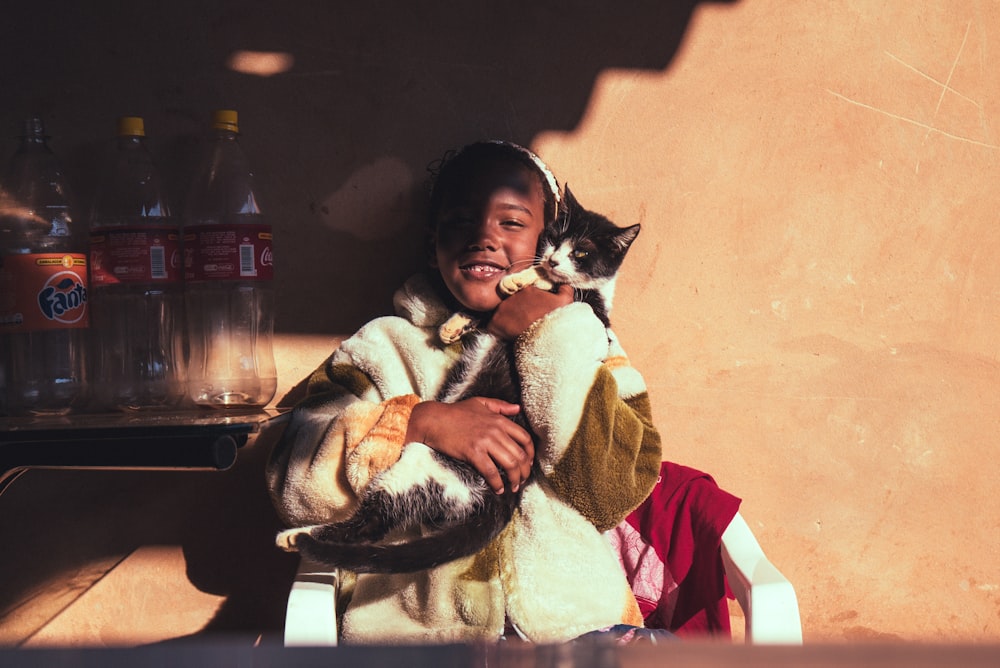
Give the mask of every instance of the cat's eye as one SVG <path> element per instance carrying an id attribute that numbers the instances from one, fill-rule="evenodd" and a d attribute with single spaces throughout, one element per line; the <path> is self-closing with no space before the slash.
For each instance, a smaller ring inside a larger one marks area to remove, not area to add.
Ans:
<path id="1" fill-rule="evenodd" d="M 572 254 L 574 259 L 582 259 L 586 258 L 589 254 L 589 252 L 584 250 L 574 250 Z"/>

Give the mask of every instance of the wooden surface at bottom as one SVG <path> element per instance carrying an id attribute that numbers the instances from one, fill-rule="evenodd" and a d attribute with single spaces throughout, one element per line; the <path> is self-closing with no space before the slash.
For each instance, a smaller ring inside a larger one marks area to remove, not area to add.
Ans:
<path id="1" fill-rule="evenodd" d="M 737 666 L 741 668 L 803 666 L 816 668 L 850 666 L 917 668 L 933 666 L 993 667 L 1000 664 L 1000 645 L 888 644 L 856 645 L 824 645 L 791 647 L 743 646 L 678 642 L 665 645 L 618 647 L 588 643 L 542 646 L 511 644 L 493 646 L 465 645 L 410 647 L 384 647 L 290 648 L 264 644 L 256 647 L 246 639 L 231 639 L 226 641 L 195 644 L 166 643 L 135 648 L 109 649 L 74 649 L 0 650 L 0 664 L 8 668 L 43 666 L 50 668 L 72 667 L 76 668 L 130 666 L 197 666 L 263 668 L 294 665 L 300 667 L 345 665 L 354 668 L 400 666 L 411 668 L 462 668 L 466 667 L 501 668 L 647 668 L 667 666 L 688 668 Z"/>

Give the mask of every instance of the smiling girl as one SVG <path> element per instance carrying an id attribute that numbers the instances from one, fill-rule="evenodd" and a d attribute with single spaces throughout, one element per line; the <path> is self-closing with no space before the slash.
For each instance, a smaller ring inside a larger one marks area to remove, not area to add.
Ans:
<path id="1" fill-rule="evenodd" d="M 286 523 L 292 527 L 343 520 L 355 511 L 358 496 L 374 476 L 394 463 L 407 443 L 418 442 L 473 466 L 499 494 L 505 481 L 516 490 L 533 474 L 539 482 L 525 488 L 520 507 L 506 529 L 481 553 L 413 574 L 360 574 L 344 592 L 349 601 L 341 621 L 341 636 L 346 643 L 455 642 L 517 636 L 534 642 L 557 642 L 621 623 L 641 625 L 641 616 L 614 553 L 603 536 L 646 498 L 659 472 L 661 453 L 645 386 L 613 335 L 584 303 L 573 302 L 570 288 L 549 292 L 529 287 L 501 301 L 496 287 L 506 272 L 532 264 L 541 232 L 555 220 L 560 191 L 548 168 L 528 149 L 506 142 L 480 142 L 466 147 L 442 164 L 428 207 L 432 248 L 429 271 L 411 278 L 394 296 L 395 315 L 373 320 L 341 345 L 310 379 L 309 396 L 298 405 L 268 464 L 268 481 L 276 507 Z M 488 397 L 475 397 L 451 404 L 434 401 L 461 348 L 441 344 L 436 331 L 457 307 L 476 313 L 495 336 L 513 342 L 523 404 L 519 406 Z M 507 418 L 524 410 L 531 432 Z"/>

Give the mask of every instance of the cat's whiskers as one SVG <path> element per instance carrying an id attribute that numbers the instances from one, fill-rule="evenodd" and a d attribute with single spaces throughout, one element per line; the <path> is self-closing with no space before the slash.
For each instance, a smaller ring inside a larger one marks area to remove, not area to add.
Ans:
<path id="1" fill-rule="evenodd" d="M 510 263 L 505 269 L 505 273 L 510 273 L 514 270 L 536 265 L 541 261 L 541 257 L 537 256 L 533 258 L 528 258 L 521 260 L 516 260 Z"/>

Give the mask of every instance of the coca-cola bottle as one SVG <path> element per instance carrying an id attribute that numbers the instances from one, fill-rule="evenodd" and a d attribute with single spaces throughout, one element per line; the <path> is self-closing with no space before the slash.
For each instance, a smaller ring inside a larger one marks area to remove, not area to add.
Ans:
<path id="1" fill-rule="evenodd" d="M 242 407 L 267 405 L 276 390 L 276 374 L 272 346 L 275 299 L 273 285 L 271 230 L 258 206 L 253 174 L 240 142 L 237 111 L 223 110 L 213 112 L 210 141 L 202 164 L 196 175 L 184 215 L 185 301 L 189 339 L 189 396 L 196 404 L 212 407 Z"/>
<path id="2" fill-rule="evenodd" d="M 110 164 L 95 198 L 90 221 L 91 311 L 91 397 L 98 407 L 131 410 L 175 407 L 186 394 L 184 366 L 183 267 L 179 222 L 173 218 L 154 162 L 146 145 L 144 121 L 141 117 L 123 117 L 118 120 L 118 135 Z"/>
<path id="3" fill-rule="evenodd" d="M 42 119 L 34 118 L 25 121 L 20 145 L 11 159 L 0 199 L 0 389 L 0 414 L 63 414 L 81 403 L 85 394 L 85 355 L 87 327 L 89 323 L 86 227 L 74 221 L 73 203 L 61 164 L 50 148 Z"/>

